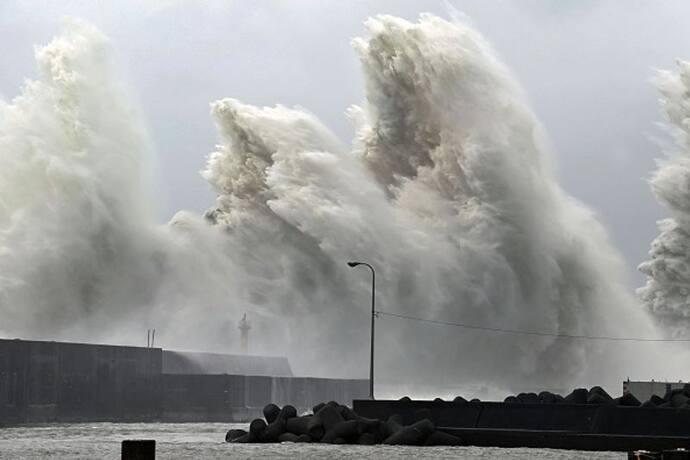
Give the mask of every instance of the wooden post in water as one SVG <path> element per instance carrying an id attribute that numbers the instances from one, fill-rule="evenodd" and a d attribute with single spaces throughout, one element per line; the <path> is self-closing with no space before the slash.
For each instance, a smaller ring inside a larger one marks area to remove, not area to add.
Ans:
<path id="1" fill-rule="evenodd" d="M 155 460 L 156 440 L 123 440 L 121 450 L 121 460 Z"/>

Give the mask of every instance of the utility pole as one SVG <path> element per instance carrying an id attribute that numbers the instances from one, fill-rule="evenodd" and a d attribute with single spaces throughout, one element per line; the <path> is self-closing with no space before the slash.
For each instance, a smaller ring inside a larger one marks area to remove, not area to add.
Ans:
<path id="1" fill-rule="evenodd" d="M 375 352 L 374 354 L 375 336 L 375 320 L 376 316 L 375 303 L 375 270 L 371 265 L 365 262 L 347 262 L 348 266 L 353 267 L 363 265 L 369 268 L 372 274 L 371 304 L 371 332 L 370 355 L 369 389 L 369 396 L 371 400 L 374 400 L 374 360 Z"/>

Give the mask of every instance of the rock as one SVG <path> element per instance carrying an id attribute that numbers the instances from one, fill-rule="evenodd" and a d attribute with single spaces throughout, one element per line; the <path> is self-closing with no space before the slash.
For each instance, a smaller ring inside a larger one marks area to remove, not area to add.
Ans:
<path id="1" fill-rule="evenodd" d="M 440 431 L 435 431 L 429 435 L 424 443 L 425 446 L 457 446 L 462 445 L 461 439 L 453 435 Z"/>
<path id="2" fill-rule="evenodd" d="M 629 406 L 633 407 L 641 405 L 640 401 L 631 393 L 627 393 L 622 396 L 613 400 L 616 405 L 623 406 Z"/>
<path id="3" fill-rule="evenodd" d="M 387 438 L 401 430 L 403 427 L 403 420 L 401 416 L 397 414 L 394 414 L 389 417 L 387 421 L 383 424 L 383 428 L 382 430 L 384 439 Z"/>
<path id="4" fill-rule="evenodd" d="M 334 406 L 329 403 L 316 413 L 314 416 L 316 418 L 320 421 L 323 426 L 325 431 L 329 431 L 338 423 L 344 421 L 338 410 Z"/>
<path id="5" fill-rule="evenodd" d="M 311 437 L 312 441 L 318 441 L 322 438 L 325 433 L 324 427 L 320 419 L 316 416 L 312 416 L 308 423 L 306 435 L 307 433 Z M 323 410 L 326 406 L 320 410 Z"/>
<path id="6" fill-rule="evenodd" d="M 470 402 L 475 403 L 480 403 L 481 401 L 481 400 L 477 398 L 474 398 L 470 400 Z"/>
<path id="7" fill-rule="evenodd" d="M 374 436 L 377 443 L 382 441 L 386 436 L 384 432 L 384 424 L 381 420 L 375 419 L 370 419 L 361 417 L 357 420 L 358 424 L 358 429 L 360 434 L 368 433 Z"/>
<path id="8" fill-rule="evenodd" d="M 543 403 L 544 404 L 555 404 L 559 402 L 558 396 L 548 391 L 543 391 L 539 393 L 538 398 L 539 402 Z"/>
<path id="9" fill-rule="evenodd" d="M 467 402 L 467 400 L 461 396 L 457 396 L 453 399 L 453 403 L 463 404 Z"/>
<path id="10" fill-rule="evenodd" d="M 300 443 L 310 443 L 312 442 L 312 438 L 307 434 L 300 434 L 295 442 Z"/>
<path id="11" fill-rule="evenodd" d="M 404 396 L 399 399 L 400 402 L 410 402 L 412 401 L 410 397 L 406 396 Z"/>
<path id="12" fill-rule="evenodd" d="M 509 396 L 504 399 L 504 403 L 517 403 L 520 401 L 514 396 Z"/>
<path id="13" fill-rule="evenodd" d="M 297 417 L 291 418 L 286 421 L 286 431 L 298 435 L 307 434 L 309 424 L 313 417 L 314 416 L 309 415 L 307 416 Z"/>
<path id="14" fill-rule="evenodd" d="M 614 401 L 613 400 L 613 399 L 602 387 L 598 386 L 594 386 L 589 390 L 588 395 L 588 399 L 594 395 L 598 395 L 602 398 L 597 398 L 600 400 L 604 400 L 610 402 Z"/>
<path id="15" fill-rule="evenodd" d="M 390 436 L 383 441 L 384 444 L 393 445 L 421 445 L 424 443 L 431 433 L 435 431 L 435 425 L 429 419 L 424 419 L 403 428 Z"/>
<path id="16" fill-rule="evenodd" d="M 595 405 L 610 404 L 613 402 L 613 399 L 606 399 L 603 395 L 596 393 L 589 395 L 587 400 L 586 403 Z"/>
<path id="17" fill-rule="evenodd" d="M 667 402 L 671 402 L 674 396 L 679 394 L 683 395 L 685 394 L 684 389 L 671 389 L 666 392 L 663 399 Z"/>
<path id="18" fill-rule="evenodd" d="M 277 416 L 277 419 L 283 420 L 285 421 L 291 418 L 297 417 L 297 411 L 295 407 L 291 405 L 285 405 L 279 412 Z M 267 421 L 268 423 L 268 418 Z"/>
<path id="19" fill-rule="evenodd" d="M 357 439 L 360 434 L 359 423 L 355 420 L 347 420 L 340 422 L 333 427 L 332 430 L 336 435 L 336 437 L 342 438 L 349 442 Z"/>
<path id="20" fill-rule="evenodd" d="M 436 398 L 432 401 L 436 403 L 440 402 L 444 402 L 444 400 L 442 398 L 438 397 Z"/>
<path id="21" fill-rule="evenodd" d="M 280 435 L 277 440 L 279 442 L 298 442 L 299 438 L 299 436 L 292 433 L 286 432 Z"/>
<path id="22" fill-rule="evenodd" d="M 527 404 L 535 404 L 540 402 L 538 397 L 536 393 L 529 392 L 531 393 L 521 393 L 517 395 L 517 398 L 519 402 Z"/>
<path id="23" fill-rule="evenodd" d="M 312 410 L 313 414 L 315 414 L 325 406 L 326 404 L 322 402 L 323 403 L 316 404 L 318 405 L 313 406 Z"/>
<path id="24" fill-rule="evenodd" d="M 270 424 L 275 421 L 279 414 L 281 410 L 277 405 L 271 403 L 266 405 L 263 409 L 263 414 L 265 419 L 268 424 Z"/>
<path id="25" fill-rule="evenodd" d="M 574 389 L 570 394 L 565 397 L 564 402 L 572 404 L 586 404 L 588 397 L 589 393 L 587 389 L 583 388 Z"/>
<path id="26" fill-rule="evenodd" d="M 358 422 L 354 420 L 350 420 L 348 421 L 342 421 L 338 423 L 325 433 L 321 440 L 324 443 L 334 443 L 338 439 L 342 439 L 349 442 L 353 442 L 356 441 L 359 435 Z"/>
<path id="27" fill-rule="evenodd" d="M 357 444 L 364 445 L 373 445 L 377 443 L 377 440 L 373 434 L 369 433 L 362 433 L 359 437 L 357 441 Z"/>
<path id="28" fill-rule="evenodd" d="M 344 405 L 341 405 L 338 409 L 341 416 L 342 416 L 344 420 L 358 420 L 360 417 L 350 408 Z"/>
<path id="29" fill-rule="evenodd" d="M 243 436 L 247 435 L 247 431 L 240 429 L 232 429 L 227 432 L 227 433 L 225 438 L 226 442 L 232 442 L 236 439 Z"/>
<path id="30" fill-rule="evenodd" d="M 275 421 L 267 425 L 261 436 L 261 441 L 269 443 L 278 442 L 278 438 L 286 431 L 286 421 L 278 417 Z"/>
<path id="31" fill-rule="evenodd" d="M 261 442 L 262 437 L 265 430 L 267 426 L 266 422 L 262 419 L 255 419 L 250 423 L 249 432 L 249 442 Z"/>
<path id="32" fill-rule="evenodd" d="M 690 400 L 690 398 L 687 397 L 684 392 L 680 392 L 671 396 L 670 402 L 673 407 L 679 408 L 683 406 L 686 406 Z"/>
<path id="33" fill-rule="evenodd" d="M 325 433 L 322 437 L 319 442 L 322 443 L 329 444 L 333 444 L 337 437 L 333 430 L 330 430 L 325 432 Z"/>
<path id="34" fill-rule="evenodd" d="M 653 394 L 648 401 L 658 406 L 666 402 L 663 398 L 655 394 Z"/>

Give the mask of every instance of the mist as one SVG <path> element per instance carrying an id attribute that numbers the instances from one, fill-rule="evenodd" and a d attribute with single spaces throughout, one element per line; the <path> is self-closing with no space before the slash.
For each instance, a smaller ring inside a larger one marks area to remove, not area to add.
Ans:
<path id="1" fill-rule="evenodd" d="M 690 323 L 690 210 L 688 206 L 690 173 L 690 142 L 688 137 L 690 110 L 688 91 L 690 87 L 690 62 L 678 61 L 678 71 L 658 71 L 655 82 L 660 94 L 660 104 L 667 118 L 665 123 L 661 125 L 667 136 L 660 139 L 660 146 L 666 156 L 658 161 L 657 168 L 649 181 L 656 199 L 670 211 L 671 216 L 658 222 L 660 233 L 651 243 L 650 258 L 638 267 L 647 277 L 646 284 L 637 291 L 653 318 L 672 336 L 685 337 Z"/>
<path id="2" fill-rule="evenodd" d="M 378 307 L 385 312 L 499 328 L 577 335 L 658 337 L 662 335 L 625 283 L 625 266 L 593 212 L 561 189 L 556 180 L 544 131 L 529 107 L 522 89 L 479 33 L 463 23 L 423 14 L 416 23 L 387 15 L 368 19 L 365 35 L 352 41 L 365 81 L 365 102 L 346 110 L 357 134 L 348 146 L 305 108 L 280 106 L 256 107 L 227 97 L 210 104 L 219 139 L 202 174 L 218 197 L 204 215 L 180 210 L 167 225 L 159 225 L 145 172 L 153 153 L 142 117 L 112 63 L 111 43 L 90 24 L 68 20 L 61 35 L 35 52 L 40 77 L 25 84 L 19 96 L 0 106 L 0 335 L 17 337 L 139 344 L 150 326 L 166 348 L 237 351 L 236 322 L 245 311 L 253 322 L 252 353 L 287 354 L 295 374 L 361 378 L 367 370 L 369 276 L 346 266 L 345 261 L 361 258 L 377 268 Z M 627 372 L 650 378 L 659 375 L 661 346 L 485 333 L 382 316 L 377 321 L 377 373 L 383 381 L 442 387 L 457 382 L 508 388 L 563 388 L 596 383 L 617 389 Z"/>

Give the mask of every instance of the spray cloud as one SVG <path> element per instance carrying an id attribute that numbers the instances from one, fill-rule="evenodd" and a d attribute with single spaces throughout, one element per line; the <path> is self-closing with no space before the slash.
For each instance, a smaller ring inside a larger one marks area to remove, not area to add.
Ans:
<path id="1" fill-rule="evenodd" d="M 690 106 L 690 62 L 678 61 L 678 72 L 661 71 L 657 74 L 656 83 L 661 95 L 661 105 L 667 117 L 666 129 L 675 143 L 669 150 L 668 158 L 659 162 L 650 182 L 653 191 L 659 202 L 665 205 L 671 213 L 671 217 L 658 222 L 660 233 L 652 243 L 650 253 L 651 259 L 641 264 L 638 268 L 648 276 L 646 285 L 637 291 L 647 308 L 657 321 L 673 334 L 685 336 L 690 324 L 690 205 Z"/>
<path id="2" fill-rule="evenodd" d="M 203 175 L 219 196 L 203 218 L 183 210 L 165 227 L 154 223 L 142 181 L 141 163 L 146 154 L 146 138 L 123 93 L 113 81 L 106 38 L 86 24 L 70 23 L 62 36 L 36 53 L 42 77 L 27 84 L 21 96 L 1 107 L 0 120 L 0 333 L 16 336 L 133 341 L 151 323 L 166 347 L 226 350 L 237 344 L 235 322 L 246 310 L 253 319 L 258 352 L 288 355 L 297 373 L 363 377 L 368 357 L 368 276 L 348 269 L 346 260 L 364 259 L 377 268 L 380 310 L 434 319 L 516 329 L 599 335 L 654 335 L 651 324 L 621 282 L 623 266 L 591 212 L 559 189 L 546 157 L 541 130 L 519 87 L 482 37 L 470 28 L 425 14 L 415 23 L 384 15 L 367 20 L 368 37 L 353 41 L 365 77 L 366 103 L 348 110 L 358 129 L 351 151 L 311 114 L 295 107 L 257 108 L 229 98 L 211 104 L 221 143 L 210 156 Z M 643 372 L 622 358 L 632 350 L 599 343 L 481 333 L 384 317 L 378 321 L 377 374 L 387 381 L 482 382 L 560 387 L 589 383 L 617 384 L 624 372 Z"/>

